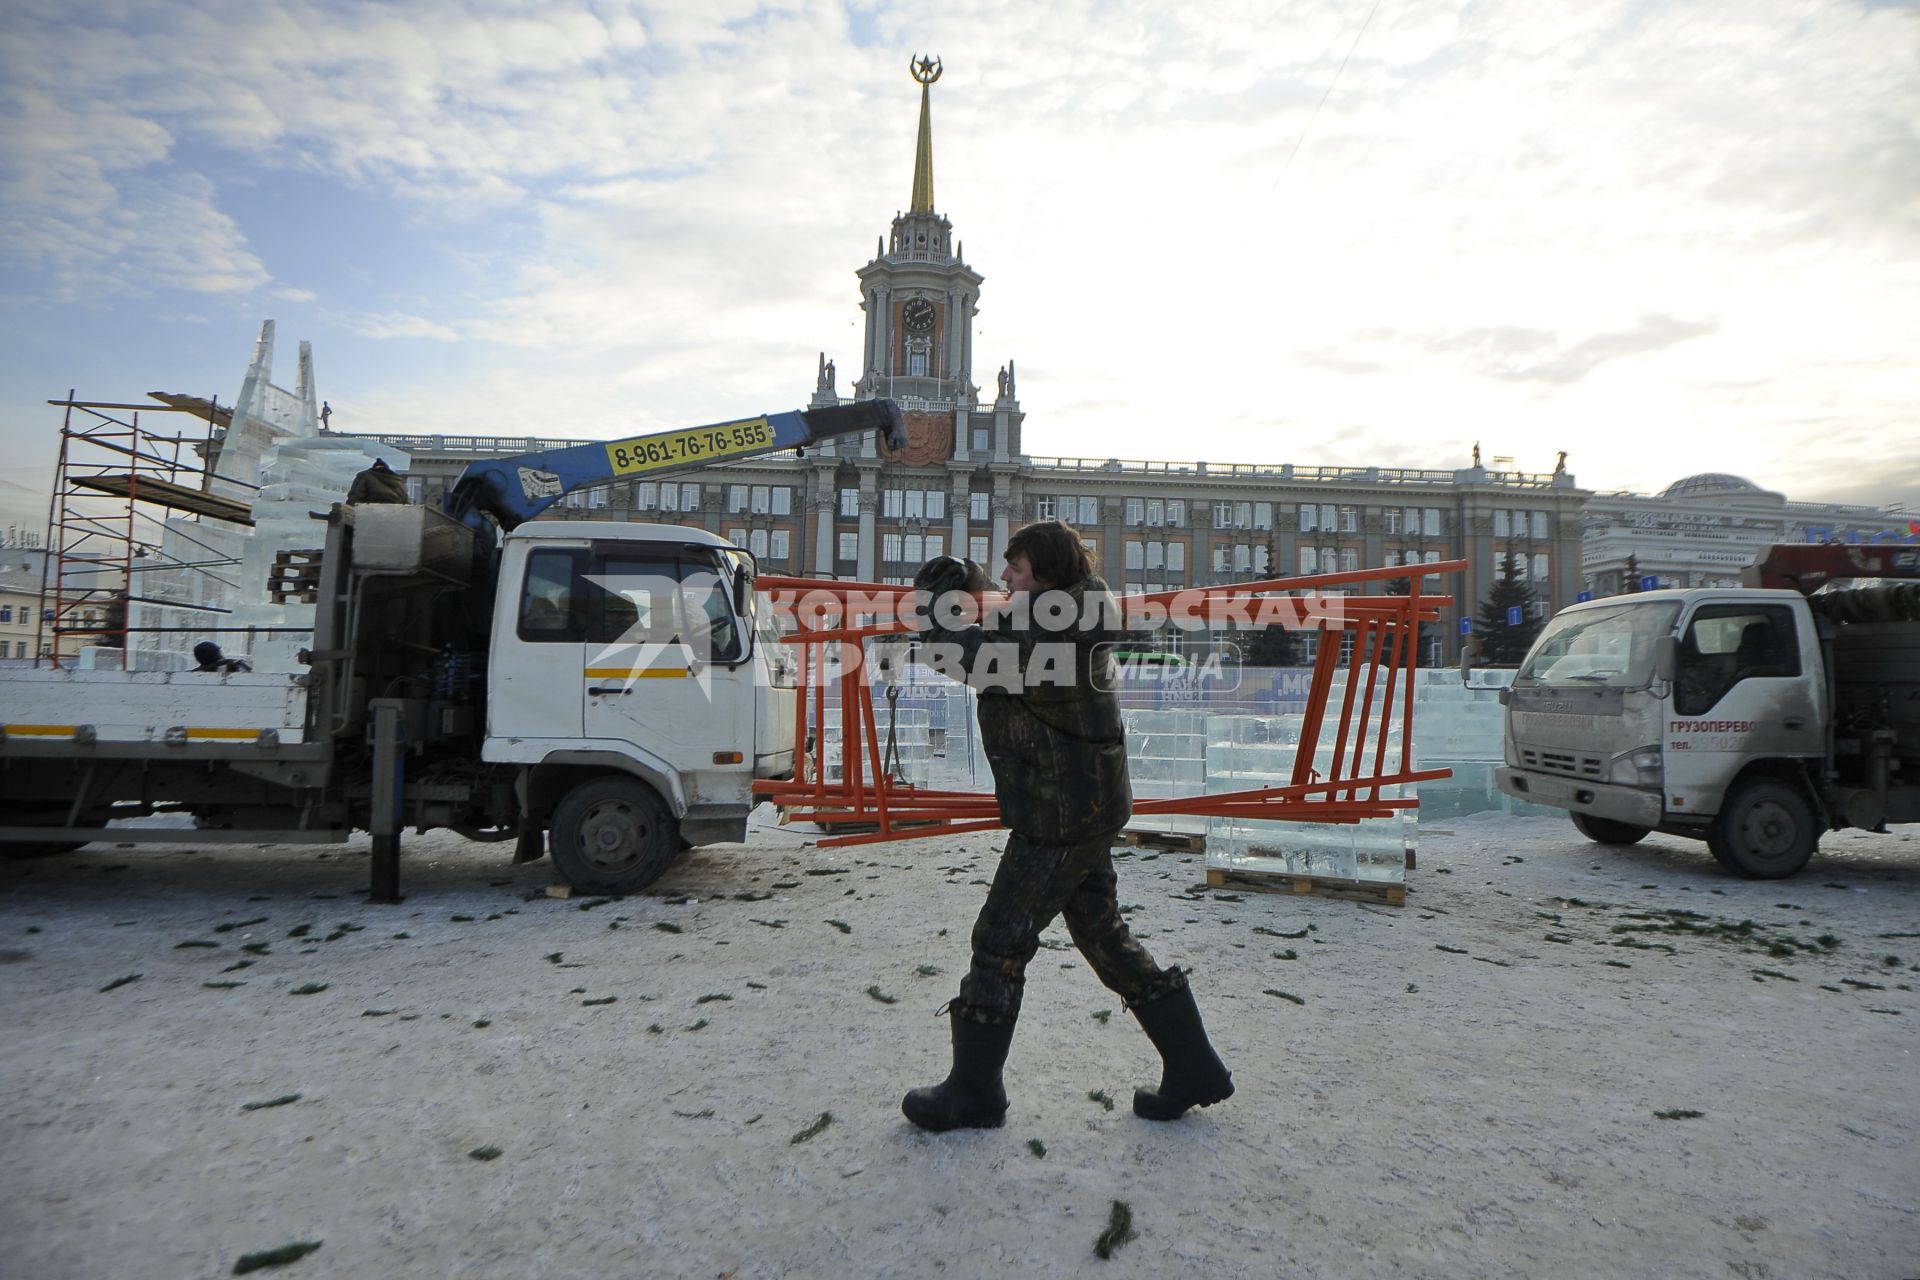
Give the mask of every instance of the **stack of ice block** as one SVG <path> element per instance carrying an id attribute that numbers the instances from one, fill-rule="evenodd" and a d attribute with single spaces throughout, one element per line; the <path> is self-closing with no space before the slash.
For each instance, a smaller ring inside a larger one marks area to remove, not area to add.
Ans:
<path id="1" fill-rule="evenodd" d="M 1123 712 L 1127 743 L 1129 780 L 1135 801 L 1201 794 L 1206 785 L 1207 713 L 1197 710 L 1158 710 L 1134 709 Z M 1128 823 L 1128 830 L 1191 836 L 1205 836 L 1209 821 L 1201 816 L 1136 814 Z"/>
<path id="2" fill-rule="evenodd" d="M 1422 669 L 1416 672 L 1414 732 L 1414 755 L 1416 768 L 1450 768 L 1452 777 L 1419 785 L 1421 808 L 1429 819 L 1485 812 L 1544 814 L 1553 810 L 1509 798 L 1496 787 L 1493 774 L 1504 758 L 1504 707 L 1498 702 L 1500 691 L 1512 682 L 1513 669 L 1473 669 L 1466 684 L 1455 669 Z"/>
<path id="3" fill-rule="evenodd" d="M 931 716 L 927 710 L 903 707 L 891 710 L 883 699 L 876 698 L 875 721 L 883 765 L 893 768 L 894 778 L 921 787 L 929 785 L 932 761 L 930 724 Z M 889 758 L 890 745 L 896 754 Z"/>
<path id="4" fill-rule="evenodd" d="M 1404 810 L 1396 816 L 1343 824 L 1288 822 L 1216 816 L 1209 825 L 1207 864 L 1224 868 L 1379 882 L 1403 882 L 1406 856 L 1417 840 L 1417 810 Z M 1305 717 L 1292 714 L 1273 716 L 1219 716 L 1208 720 L 1205 788 L 1209 794 L 1291 785 Z M 1330 776 L 1342 705 L 1331 702 L 1323 719 L 1313 766 L 1322 780 Z M 1387 737 L 1381 771 L 1397 769 L 1401 744 L 1397 730 Z M 1375 746 L 1370 734 L 1362 772 L 1371 772 Z M 1396 798 L 1406 793 L 1400 788 L 1384 787 L 1377 790 L 1378 798 Z M 1371 798 L 1374 793 L 1366 790 L 1356 798 Z"/>

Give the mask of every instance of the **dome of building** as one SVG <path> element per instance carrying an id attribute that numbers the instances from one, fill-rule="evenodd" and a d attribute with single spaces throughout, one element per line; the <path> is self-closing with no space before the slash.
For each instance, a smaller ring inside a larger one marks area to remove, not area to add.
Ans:
<path id="1" fill-rule="evenodd" d="M 1695 496 L 1716 493 L 1761 493 L 1768 492 L 1744 478 L 1725 473 L 1702 473 L 1683 478 L 1673 483 L 1664 490 L 1662 496 L 1669 497 Z"/>

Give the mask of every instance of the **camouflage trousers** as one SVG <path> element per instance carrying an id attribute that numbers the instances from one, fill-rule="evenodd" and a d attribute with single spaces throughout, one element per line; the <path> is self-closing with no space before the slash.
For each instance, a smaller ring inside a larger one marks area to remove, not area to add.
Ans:
<path id="1" fill-rule="evenodd" d="M 1147 1003 L 1186 985 L 1185 975 L 1177 967 L 1163 970 L 1133 936 L 1119 912 L 1110 836 L 1071 845 L 1041 845 L 1011 834 L 972 934 L 972 962 L 953 1007 L 959 1015 L 980 1023 L 1005 1024 L 1017 1019 L 1023 995 L 1025 969 L 1036 953 L 1041 935 L 1057 916 L 1064 915 L 1072 939 L 1101 982 L 1132 1006 Z"/>

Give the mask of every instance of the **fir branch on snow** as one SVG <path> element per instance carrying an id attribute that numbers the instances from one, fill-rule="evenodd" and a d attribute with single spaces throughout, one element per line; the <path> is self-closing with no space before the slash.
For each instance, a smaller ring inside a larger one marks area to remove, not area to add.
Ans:
<path id="1" fill-rule="evenodd" d="M 1108 1227 L 1097 1237 L 1093 1247 L 1096 1255 L 1103 1259 L 1110 1259 L 1117 1248 L 1138 1237 L 1133 1229 L 1131 1208 L 1124 1202 L 1114 1200 L 1111 1205 Z"/>

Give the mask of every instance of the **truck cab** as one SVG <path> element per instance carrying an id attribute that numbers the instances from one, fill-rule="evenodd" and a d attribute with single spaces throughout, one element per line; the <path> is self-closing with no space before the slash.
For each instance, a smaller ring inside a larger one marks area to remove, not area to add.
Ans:
<path id="1" fill-rule="evenodd" d="M 506 535 L 501 552 L 491 636 L 483 762 L 519 766 L 520 808 L 533 824 L 550 826 L 549 852 L 570 883 L 610 887 L 646 882 L 683 846 L 744 839 L 754 779 L 791 776 L 794 747 L 793 663 L 780 643 L 767 600 L 754 594 L 754 561 L 745 551 L 702 529 L 636 523 L 553 522 L 528 524 Z"/>
<path id="2" fill-rule="evenodd" d="M 1632 843 L 1654 829 L 1705 839 L 1719 861 L 1740 873 L 1758 876 L 1790 875 L 1806 862 L 1826 825 L 1819 799 L 1827 779 L 1832 697 L 1820 627 L 1804 596 L 1795 591 L 1731 588 L 1655 591 L 1582 603 L 1557 614 L 1529 651 L 1506 696 L 1505 764 L 1495 777 L 1509 795 L 1568 809 L 1581 832 L 1602 843 Z"/>

